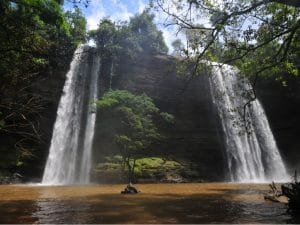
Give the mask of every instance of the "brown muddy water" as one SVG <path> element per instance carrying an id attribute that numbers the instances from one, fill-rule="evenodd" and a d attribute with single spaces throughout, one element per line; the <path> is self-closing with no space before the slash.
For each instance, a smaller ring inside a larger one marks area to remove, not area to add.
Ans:
<path id="1" fill-rule="evenodd" d="M 122 223 L 300 223 L 300 219 L 287 213 L 286 204 L 265 201 L 263 195 L 269 192 L 268 184 L 245 184 L 223 183 L 210 183 L 192 184 L 137 184 L 142 193 L 135 195 L 121 195 L 120 192 L 126 185 L 102 185 L 80 186 L 59 186 L 55 187 L 32 185 L 0 185 L 0 223 Z"/>

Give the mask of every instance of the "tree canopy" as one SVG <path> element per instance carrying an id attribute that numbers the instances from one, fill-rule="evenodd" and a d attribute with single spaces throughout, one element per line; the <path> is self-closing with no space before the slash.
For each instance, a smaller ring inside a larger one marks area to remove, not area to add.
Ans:
<path id="1" fill-rule="evenodd" d="M 299 51 L 300 5 L 299 1 L 293 0 L 265 0 L 251 1 L 241 0 L 231 1 L 227 0 L 221 1 L 216 1 L 210 0 L 206 1 L 190 0 L 176 1 L 154 0 L 152 3 L 154 7 L 161 12 L 165 13 L 170 18 L 166 24 L 176 26 L 179 31 L 186 33 L 189 44 L 184 51 L 190 60 L 196 64 L 194 71 L 195 73 L 200 61 L 204 59 L 235 65 L 244 73 L 251 77 L 254 85 L 258 76 L 268 77 L 272 76 L 279 80 L 284 81 L 290 75 L 298 75 L 299 59 Z"/>
<path id="2" fill-rule="evenodd" d="M 174 118 L 172 115 L 165 112 L 161 112 L 155 105 L 152 99 L 145 94 L 140 95 L 136 95 L 124 90 L 112 90 L 105 93 L 101 99 L 97 103 L 100 113 L 101 132 L 107 133 L 105 137 L 115 142 L 119 147 L 124 163 L 126 164 L 129 171 L 129 183 L 131 181 L 134 170 L 134 164 L 137 157 L 145 155 L 147 150 L 150 150 L 150 146 L 153 142 L 161 139 L 162 137 L 155 123 L 155 117 L 159 117 L 168 122 L 172 122 Z"/>
<path id="3" fill-rule="evenodd" d="M 132 56 L 138 52 L 145 52 L 153 54 L 160 53 L 167 53 L 168 49 L 164 41 L 163 37 L 162 32 L 158 30 L 154 22 L 154 15 L 147 10 L 144 11 L 144 12 L 131 18 L 129 22 L 123 22 L 117 23 L 112 21 L 108 18 L 101 20 L 97 29 L 90 32 L 90 38 L 95 40 L 96 44 L 100 51 L 99 51 L 103 56 L 108 57 L 117 58 L 115 57 L 121 54 L 123 56 L 125 55 Z"/>
<path id="4" fill-rule="evenodd" d="M 43 141 L 39 131 L 39 123 L 40 115 L 47 103 L 41 94 L 31 88 L 37 80 L 52 72 L 64 70 L 68 68 L 73 53 L 79 42 L 85 41 L 86 31 L 86 22 L 81 12 L 77 9 L 73 12 L 63 12 L 62 7 L 57 0 L 1 0 L 0 5 L 0 73 L 1 77 L 0 84 L 0 128 L 1 140 L 8 142 L 6 146 L 9 150 L 15 161 L 9 160 L 21 165 L 24 157 L 32 157 L 35 146 Z M 7 134 L 9 138 L 5 138 Z"/>
<path id="5" fill-rule="evenodd" d="M 138 43 L 143 51 L 153 53 L 166 53 L 168 52 L 168 48 L 165 43 L 164 41 L 162 32 L 158 30 L 154 22 L 154 14 L 149 13 L 149 12 L 150 11 L 146 10 L 142 12 L 142 13 L 131 18 L 129 23 L 129 27 L 133 34 L 137 39 Z"/>
<path id="6" fill-rule="evenodd" d="M 134 60 L 140 53 L 147 54 L 167 53 L 168 49 L 163 38 L 162 32 L 158 30 L 154 22 L 154 15 L 149 12 L 149 10 L 145 10 L 145 11 L 131 18 L 129 22 L 124 21 L 122 22 L 114 22 L 107 18 L 101 19 L 98 28 L 89 32 L 89 38 L 95 41 L 98 52 L 100 54 L 103 65 L 101 69 L 102 77 L 105 77 L 107 83 L 110 89 L 111 87 L 113 77 L 121 61 L 125 58 L 130 58 Z"/>

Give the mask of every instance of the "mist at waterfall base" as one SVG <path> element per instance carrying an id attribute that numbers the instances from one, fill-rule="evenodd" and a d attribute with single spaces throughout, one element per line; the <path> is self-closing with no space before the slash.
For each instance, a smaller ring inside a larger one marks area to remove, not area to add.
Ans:
<path id="1" fill-rule="evenodd" d="M 99 56 L 87 45 L 81 45 L 75 52 L 71 63 L 69 72 L 66 75 L 66 79 L 61 98 L 58 107 L 56 120 L 54 125 L 49 154 L 46 164 L 42 181 L 42 184 L 47 185 L 90 184 L 90 173 L 92 162 L 92 153 L 96 116 L 95 101 L 98 97 L 98 82 L 101 60 Z M 247 81 L 238 79 L 237 75 L 238 71 L 230 66 L 224 65 L 221 67 L 217 66 L 213 66 L 212 73 L 210 80 L 211 93 L 219 115 L 222 124 L 225 148 L 225 154 L 227 159 L 228 173 L 228 180 L 234 182 L 253 182 L 286 181 L 288 177 L 286 170 L 272 133 L 266 116 L 262 107 L 258 100 L 253 101 L 246 111 L 247 122 L 251 132 L 241 132 L 234 124 L 236 120 L 241 120 L 241 107 L 249 100 L 240 93 L 251 88 Z"/>
<path id="2" fill-rule="evenodd" d="M 226 152 L 225 152 L 229 174 L 229 180 L 235 182 L 273 182 L 286 182 L 289 178 L 278 148 L 263 108 L 258 99 L 253 100 L 244 110 L 245 106 L 253 96 L 253 92 L 249 82 L 246 78 L 239 77 L 239 71 L 231 66 L 212 63 L 212 72 L 210 78 L 210 84 L 213 101 L 216 106 L 221 121 Z"/>
<path id="3" fill-rule="evenodd" d="M 44 172 L 42 184 L 52 185 L 75 184 L 85 184 L 89 183 L 89 175 L 91 167 L 92 146 L 94 135 L 94 130 L 96 118 L 95 107 L 95 101 L 98 97 L 98 77 L 100 66 L 100 57 L 90 53 L 91 47 L 82 44 L 75 52 L 71 63 L 69 72 L 67 73 L 62 95 L 58 107 L 56 120 L 54 126 L 49 153 Z"/>

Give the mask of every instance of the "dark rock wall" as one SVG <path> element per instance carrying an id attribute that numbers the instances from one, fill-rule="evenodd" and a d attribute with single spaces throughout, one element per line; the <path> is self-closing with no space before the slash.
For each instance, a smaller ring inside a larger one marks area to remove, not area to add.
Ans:
<path id="1" fill-rule="evenodd" d="M 283 87 L 280 83 L 273 81 L 261 81 L 258 83 L 257 90 L 258 97 L 261 101 L 263 105 L 267 115 L 268 119 L 282 156 L 291 175 L 295 170 L 300 171 L 300 87 L 300 78 L 292 78 L 290 82 L 288 87 Z"/>
<path id="2" fill-rule="evenodd" d="M 161 110 L 174 114 L 177 122 L 172 126 L 166 127 L 160 126 L 167 139 L 157 147 L 165 156 L 175 159 L 187 164 L 191 169 L 193 174 L 198 178 L 206 180 L 226 180 L 227 169 L 225 159 L 222 134 L 219 118 L 212 104 L 207 76 L 204 74 L 194 78 L 184 90 L 186 78 L 176 75 L 176 68 L 174 58 L 165 55 L 149 56 L 141 54 L 136 62 L 126 59 L 118 66 L 118 70 L 113 80 L 113 88 L 118 89 L 126 89 L 138 94 L 145 93 L 152 97 Z M 300 140 L 299 136 L 300 132 L 300 79 L 293 77 L 288 88 L 275 81 L 260 81 L 257 90 L 258 97 L 261 101 L 265 110 L 280 151 L 290 173 L 295 169 L 300 170 Z"/>
<path id="3" fill-rule="evenodd" d="M 222 140 L 219 127 L 218 118 L 213 109 L 207 80 L 207 76 L 203 75 L 195 78 L 186 86 L 186 78 L 176 76 L 176 67 L 174 58 L 164 55 L 151 56 L 147 55 L 140 55 L 135 62 L 129 59 L 124 60 L 118 67 L 112 83 L 114 89 L 125 89 L 137 94 L 145 93 L 154 99 L 155 103 L 161 110 L 174 114 L 176 123 L 168 126 L 161 124 L 160 128 L 166 138 L 163 142 L 156 145 L 153 154 L 160 154 L 165 157 L 179 161 L 185 165 L 187 169 L 187 175 L 198 179 L 211 180 L 215 181 L 224 179 L 225 164 L 222 149 Z M 102 140 L 96 140 L 97 151 L 103 152 L 110 148 L 109 143 L 104 143 L 103 137 Z"/>
<path id="4" fill-rule="evenodd" d="M 176 160 L 185 165 L 188 176 L 197 180 L 221 181 L 226 179 L 226 165 L 223 147 L 222 131 L 219 119 L 212 103 L 206 74 L 194 78 L 185 88 L 186 78 L 176 75 L 175 59 L 166 55 L 151 56 L 147 55 L 140 55 L 135 62 L 126 58 L 118 65 L 112 84 L 113 89 L 125 89 L 137 94 L 145 93 L 153 98 L 158 107 L 163 111 L 171 113 L 175 116 L 176 120 L 175 124 L 171 125 L 160 124 L 160 128 L 166 138 L 163 142 L 156 145 L 153 154 Z M 257 87 L 258 95 L 265 109 L 276 140 L 290 171 L 296 169 L 300 170 L 299 164 L 300 160 L 300 118 L 300 102 L 299 79 L 296 79 L 292 90 L 286 89 L 275 83 L 260 82 Z M 35 173 L 41 176 L 45 162 L 47 156 L 56 115 L 56 111 L 64 83 L 65 73 L 50 74 L 46 77 L 40 80 L 35 87 L 47 100 L 47 108 L 43 113 L 40 126 L 43 134 L 43 142 L 41 146 L 41 155 L 38 162 L 30 169 L 37 168 Z M 111 153 L 111 144 L 100 138 L 95 139 L 95 158 L 99 152 L 101 156 Z M 101 74 L 101 94 L 106 87 L 110 83 L 107 74 Z"/>

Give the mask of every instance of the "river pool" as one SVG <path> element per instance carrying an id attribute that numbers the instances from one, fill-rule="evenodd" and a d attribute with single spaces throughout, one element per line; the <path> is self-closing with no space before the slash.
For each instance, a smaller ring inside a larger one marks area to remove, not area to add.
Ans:
<path id="1" fill-rule="evenodd" d="M 140 184 L 136 185 L 142 192 L 136 195 L 123 195 L 119 192 L 124 189 L 125 185 L 100 185 L 78 186 L 51 186 L 29 185 L 0 185 L 0 223 L 115 223 L 300 223 L 300 219 L 287 213 L 286 204 L 265 201 L 263 195 L 269 191 L 268 184 L 208 183 L 187 183 L 185 184 Z"/>

